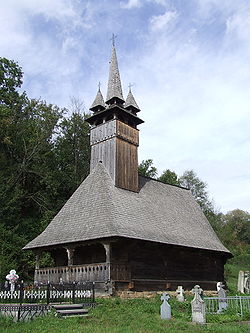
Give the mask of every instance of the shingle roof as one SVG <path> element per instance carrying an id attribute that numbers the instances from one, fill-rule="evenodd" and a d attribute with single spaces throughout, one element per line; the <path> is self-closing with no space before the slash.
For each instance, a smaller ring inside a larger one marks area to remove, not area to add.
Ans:
<path id="1" fill-rule="evenodd" d="M 82 183 L 47 227 L 41 234 L 24 247 L 29 249 L 68 243 L 118 236 L 184 246 L 225 252 L 230 253 L 221 243 L 199 207 L 188 190 L 143 177 L 140 177 L 141 190 L 137 193 L 115 187 L 109 174 L 103 164 L 99 163 L 92 172 Z"/>
<path id="2" fill-rule="evenodd" d="M 99 111 L 105 109 L 105 105 L 102 93 L 101 92 L 99 87 L 96 97 L 95 98 L 95 99 L 92 104 L 90 108 L 90 110 L 95 111 Z"/>
<path id="3" fill-rule="evenodd" d="M 138 104 L 137 104 L 133 95 L 131 91 L 131 89 L 130 89 L 124 105 L 125 108 L 133 107 L 135 109 L 139 111 L 140 111 Z"/>

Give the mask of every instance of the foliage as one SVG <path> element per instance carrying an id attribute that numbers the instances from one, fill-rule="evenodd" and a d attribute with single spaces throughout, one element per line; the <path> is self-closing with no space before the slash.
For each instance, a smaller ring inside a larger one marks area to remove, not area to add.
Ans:
<path id="1" fill-rule="evenodd" d="M 198 178 L 197 174 L 192 170 L 188 170 L 183 173 L 183 174 L 179 179 L 179 183 L 184 187 L 190 189 L 192 194 L 203 210 L 204 211 L 211 211 L 212 209 L 212 204 L 210 200 L 209 199 L 207 189 L 207 184 Z"/>
<path id="2" fill-rule="evenodd" d="M 41 232 L 51 219 L 81 182 L 88 175 L 90 150 L 89 145 L 89 126 L 84 122 L 85 116 L 79 108 L 82 104 L 74 102 L 72 115 L 67 117 L 69 111 L 39 100 L 30 100 L 24 92 L 19 92 L 22 82 L 22 71 L 18 64 L 4 58 L 0 58 L 0 193 L 1 197 L 0 214 L 0 279 L 3 279 L 9 270 L 15 268 L 22 279 L 28 279 L 34 266 L 34 256 L 31 252 L 21 251 L 22 247 Z"/>
<path id="3" fill-rule="evenodd" d="M 157 174 L 157 170 L 156 167 L 153 166 L 153 160 L 151 159 L 146 159 L 148 160 L 143 160 L 140 164 L 138 168 L 138 170 L 139 174 L 148 177 L 155 178 Z"/>
<path id="4" fill-rule="evenodd" d="M 233 314 L 211 315 L 207 316 L 209 324 L 204 326 L 194 325 L 191 322 L 190 300 L 184 303 L 180 303 L 172 296 L 169 302 L 171 305 L 173 318 L 170 320 L 160 320 L 160 307 L 161 303 L 159 295 L 155 298 L 133 299 L 122 299 L 118 298 L 104 299 L 98 299 L 96 308 L 91 310 L 90 316 L 86 318 L 69 318 L 65 320 L 55 317 L 51 314 L 45 317 L 38 318 L 33 321 L 24 323 L 15 323 L 0 319 L 2 333 L 20 333 L 25 332 L 48 333 L 64 333 L 68 332 L 77 333 L 84 332 L 99 333 L 103 332 L 112 333 L 139 333 L 143 332 L 148 333 L 179 332 L 196 333 L 204 332 L 219 333 L 230 333 L 249 332 L 249 325 L 238 325 L 239 318 Z"/>
<path id="5" fill-rule="evenodd" d="M 157 179 L 164 183 L 175 185 L 180 185 L 180 180 L 179 182 L 178 176 L 175 172 L 168 169 L 164 171 L 163 171 L 162 175 Z"/>

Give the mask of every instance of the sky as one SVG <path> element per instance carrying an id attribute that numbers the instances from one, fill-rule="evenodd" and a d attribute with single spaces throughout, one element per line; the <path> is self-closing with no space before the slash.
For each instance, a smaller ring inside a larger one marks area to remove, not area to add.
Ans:
<path id="1" fill-rule="evenodd" d="M 128 85 L 132 84 L 132 90 L 136 100 L 141 109 L 139 116 L 146 122 L 140 126 L 139 161 L 151 158 L 158 170 L 158 175 L 168 168 L 180 175 L 186 170 L 193 169 L 201 180 L 207 183 L 210 196 L 213 200 L 218 211 L 226 212 L 238 208 L 250 212 L 250 0 L 244 0 L 69 0 L 1 0 L 0 5 L 0 56 L 17 61 L 24 71 L 24 82 L 22 87 L 30 98 L 40 98 L 61 107 L 69 107 L 71 97 L 79 98 L 88 109 L 94 100 L 100 80 L 102 93 L 106 96 L 112 34 L 117 35 L 116 46 L 124 97 L 128 94 Z"/>

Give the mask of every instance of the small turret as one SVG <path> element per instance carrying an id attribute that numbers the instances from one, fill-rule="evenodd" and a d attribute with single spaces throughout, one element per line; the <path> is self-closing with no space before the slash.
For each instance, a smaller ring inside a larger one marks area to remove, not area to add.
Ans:
<path id="1" fill-rule="evenodd" d="M 96 96 L 95 99 L 90 108 L 91 111 L 96 112 L 97 112 L 101 111 L 105 109 L 105 105 L 103 96 L 100 90 L 100 85 L 99 83 L 99 88 Z"/>
<path id="2" fill-rule="evenodd" d="M 131 90 L 131 85 L 129 88 L 129 92 L 124 105 L 124 108 L 136 115 L 136 113 L 140 111 L 140 109 L 137 103 L 136 102 Z"/>

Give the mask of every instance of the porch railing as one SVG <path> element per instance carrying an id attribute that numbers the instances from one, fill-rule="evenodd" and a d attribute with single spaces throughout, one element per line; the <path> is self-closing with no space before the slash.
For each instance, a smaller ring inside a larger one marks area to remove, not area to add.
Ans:
<path id="1" fill-rule="evenodd" d="M 100 264 L 78 265 L 68 266 L 45 268 L 35 269 L 35 275 L 34 280 L 40 283 L 45 283 L 48 281 L 55 283 L 57 283 L 60 281 L 66 282 L 81 281 L 83 282 L 88 281 L 96 282 L 101 281 L 105 281 L 109 280 L 110 276 L 110 263 L 98 263 Z"/>
<path id="2" fill-rule="evenodd" d="M 47 283 L 48 281 L 54 283 L 58 283 L 59 281 L 66 282 L 71 282 L 76 281 L 85 282 L 89 281 L 94 282 L 102 282 L 109 281 L 110 279 L 118 281 L 130 281 L 131 277 L 131 273 L 130 266 L 125 264 L 107 263 L 98 263 L 94 264 L 76 265 L 68 266 L 45 268 L 40 268 L 35 270 L 35 274 L 34 281 L 41 283 Z"/>

